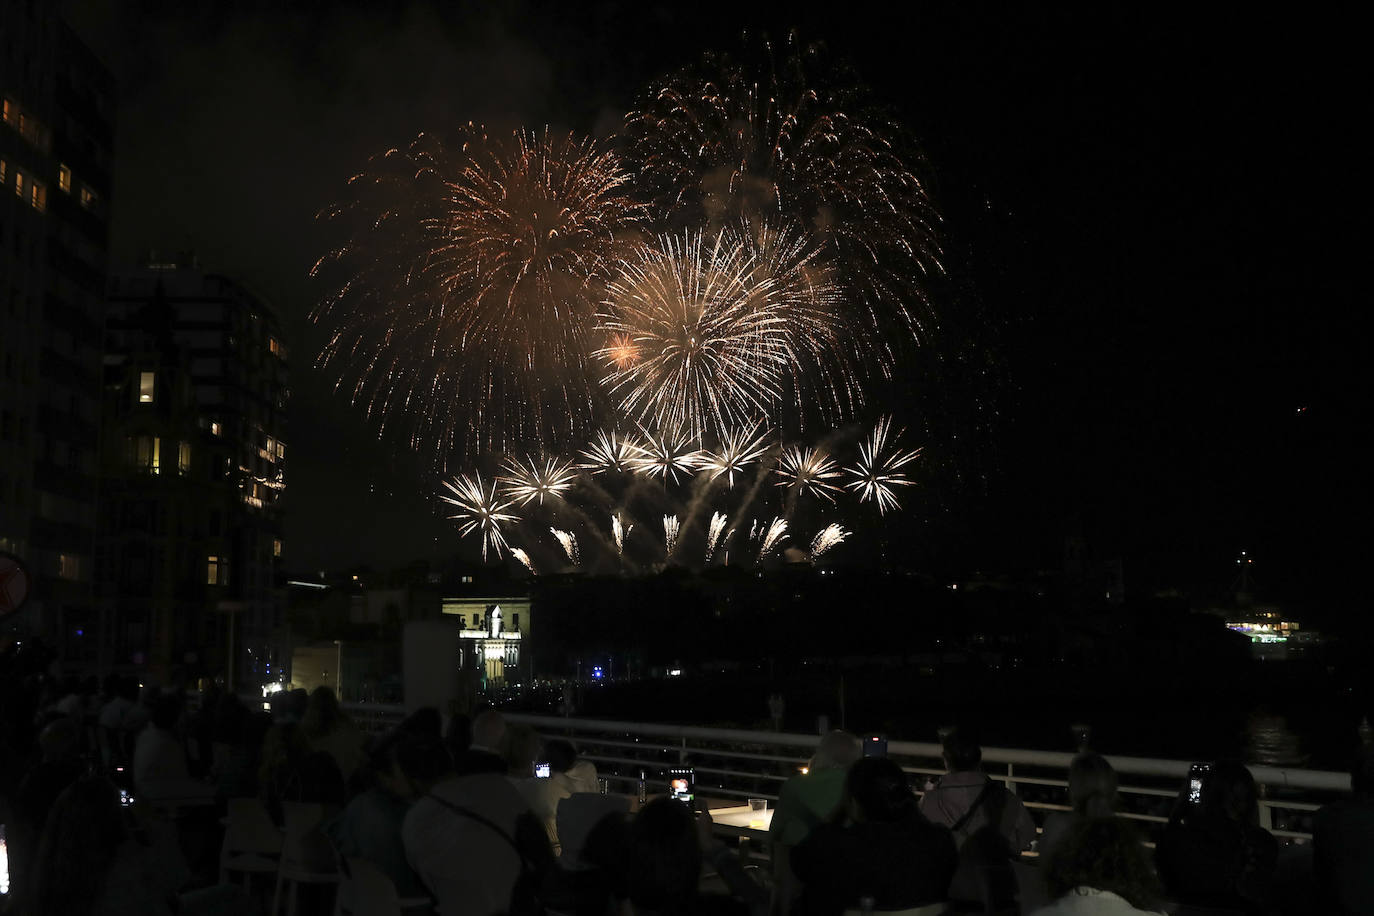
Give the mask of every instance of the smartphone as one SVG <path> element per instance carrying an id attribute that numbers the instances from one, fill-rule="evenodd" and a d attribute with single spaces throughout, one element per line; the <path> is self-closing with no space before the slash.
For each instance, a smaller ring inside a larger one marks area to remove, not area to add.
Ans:
<path id="1" fill-rule="evenodd" d="M 551 765 L 548 763 L 537 763 L 535 766 L 535 775 L 539 778 L 549 778 L 551 775 Z"/>
<path id="2" fill-rule="evenodd" d="M 1190 768 L 1189 774 L 1188 803 L 1193 804 L 1199 804 L 1201 797 L 1203 782 L 1210 769 L 1210 764 L 1202 763 L 1195 763 Z"/>
<path id="3" fill-rule="evenodd" d="M 134 802 L 134 797 L 127 789 L 122 787 L 119 789 L 120 797 L 120 802 L 121 806 L 126 808 L 131 806 Z"/>
<path id="4" fill-rule="evenodd" d="M 679 768 L 670 768 L 668 772 L 669 797 L 674 800 L 691 806 L 694 801 L 694 769 L 690 767 L 681 767 Z"/>
<path id="5" fill-rule="evenodd" d="M 882 758 L 887 756 L 888 748 L 888 740 L 885 735 L 875 734 L 866 735 L 863 742 L 863 756 L 868 757 L 875 757 Z"/>
<path id="6" fill-rule="evenodd" d="M 0 901 L 6 899 L 10 889 L 9 859 L 5 829 L 5 825 L 0 822 Z"/>

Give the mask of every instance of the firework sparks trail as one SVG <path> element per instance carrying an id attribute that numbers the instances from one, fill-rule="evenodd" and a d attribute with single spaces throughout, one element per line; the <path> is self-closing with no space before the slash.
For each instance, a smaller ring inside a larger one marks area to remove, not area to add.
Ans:
<path id="1" fill-rule="evenodd" d="M 728 519 L 723 513 L 713 512 L 708 531 L 707 545 L 705 553 L 705 562 L 709 563 L 721 541 L 721 537 Z"/>
<path id="2" fill-rule="evenodd" d="M 895 360 L 886 326 L 894 321 L 911 335 L 920 336 L 931 313 L 925 278 L 943 273 L 938 236 L 940 219 L 919 176 L 907 162 L 920 160 L 905 131 L 868 100 L 850 69 L 826 54 L 822 45 L 801 43 L 792 35 L 783 48 L 764 41 L 762 48 L 747 49 L 747 64 L 718 53 L 656 85 L 627 119 L 628 163 L 639 189 L 670 215 L 714 223 L 781 213 L 802 223 L 824 246 L 824 254 L 840 266 L 847 289 L 846 316 L 860 360 L 888 375 Z"/>
<path id="3" fill-rule="evenodd" d="M 758 557 L 760 562 L 779 545 L 787 536 L 786 531 L 788 526 L 786 521 L 779 517 L 775 517 L 762 532 L 762 540 Z"/>
<path id="4" fill-rule="evenodd" d="M 624 414 L 637 422 L 685 430 L 693 439 L 737 427 L 753 416 L 773 416 L 789 389 L 800 398 L 808 365 L 826 360 L 839 333 L 835 315 L 836 289 L 800 239 L 765 228 L 756 233 L 729 229 L 712 234 L 690 231 L 681 236 L 663 236 L 624 262 L 621 273 L 607 285 L 607 299 L 598 317 L 598 328 L 612 343 L 596 352 L 608 370 L 603 382 Z M 633 359 L 624 358 L 628 341 L 635 347 Z M 833 389 L 833 378 L 826 376 L 823 383 Z"/>
<path id="5" fill-rule="evenodd" d="M 900 509 L 893 487 L 911 486 L 915 483 L 900 470 L 920 456 L 922 449 L 905 452 L 895 445 L 902 432 L 892 435 L 891 449 L 888 442 L 893 417 L 886 416 L 880 419 L 870 437 L 860 445 L 860 457 L 856 467 L 844 469 L 855 478 L 845 486 L 857 492 L 861 503 L 873 499 L 883 515 L 888 509 Z"/>
<path id="6" fill-rule="evenodd" d="M 835 500 L 834 494 L 841 491 L 840 485 L 831 482 L 840 478 L 841 470 L 836 461 L 823 451 L 810 447 L 792 446 L 783 451 L 776 473 L 783 479 L 776 485 L 795 488 L 800 493 L 808 493 L 825 499 L 833 504 Z"/>
<path id="7" fill-rule="evenodd" d="M 649 211 L 629 195 L 628 176 L 615 153 L 571 135 L 520 131 L 502 136 L 470 123 L 452 146 L 423 135 L 407 148 L 376 157 L 349 184 L 350 199 L 320 214 L 347 233 L 344 242 L 319 260 L 311 272 L 332 289 L 311 316 L 331 333 L 319 360 L 379 425 L 401 424 L 414 447 L 427 447 L 442 462 L 454 451 L 485 452 L 515 443 L 563 445 L 588 426 L 599 388 L 590 367 L 593 320 L 606 284 L 637 243 Z"/>
<path id="8" fill-rule="evenodd" d="M 587 460 L 579 466 L 596 474 L 605 472 L 616 473 L 626 473 L 634 469 L 634 461 L 643 451 L 634 440 L 614 432 L 608 433 L 601 431 L 597 434 L 596 440 L 580 453 Z"/>
<path id="9" fill-rule="evenodd" d="M 559 542 L 571 563 L 576 567 L 580 562 L 580 553 L 577 538 L 573 533 L 550 527 L 550 531 Z"/>
<path id="10" fill-rule="evenodd" d="M 665 483 L 669 481 L 677 483 L 679 473 L 691 474 L 696 465 L 698 453 L 692 446 L 691 436 L 681 432 L 662 431 L 657 435 L 646 433 L 638 455 L 630 460 L 631 467 L 638 473 L 648 476 L 662 478 Z"/>
<path id="11" fill-rule="evenodd" d="M 634 525 L 624 527 L 618 513 L 611 515 L 613 537 L 616 547 L 618 555 L 623 556 L 624 550 L 624 539 L 633 531 Z"/>
<path id="12" fill-rule="evenodd" d="M 452 481 L 445 481 L 444 486 L 453 496 L 438 494 L 441 500 L 457 507 L 458 512 L 448 518 L 460 520 L 460 537 L 476 531 L 481 536 L 483 561 L 489 549 L 494 549 L 498 557 L 507 546 L 500 527 L 501 523 L 519 523 L 519 517 L 505 511 L 512 505 L 511 501 L 498 500 L 495 481 L 488 487 L 484 487 L 480 474 L 470 476 L 465 474 Z"/>
<path id="13" fill-rule="evenodd" d="M 835 546 L 845 541 L 851 532 L 832 522 L 815 535 L 811 543 L 809 552 L 813 560 Z"/>
<path id="14" fill-rule="evenodd" d="M 663 519 L 663 524 L 665 535 L 665 554 L 671 556 L 676 545 L 680 531 L 680 523 L 678 517 L 674 515 L 665 515 Z"/>
<path id="15" fill-rule="evenodd" d="M 768 433 L 758 433 L 762 421 L 757 421 L 748 427 L 725 431 L 722 435 L 717 451 L 702 450 L 698 456 L 697 467 L 701 470 L 709 472 L 712 480 L 723 475 L 727 477 L 727 485 L 733 489 L 733 478 L 736 473 L 742 474 L 745 467 L 763 455 L 770 446 Z"/>
<path id="16" fill-rule="evenodd" d="M 511 552 L 512 556 L 522 563 L 532 574 L 538 574 L 527 552 L 520 548 L 511 548 Z"/>
<path id="17" fill-rule="evenodd" d="M 496 478 L 502 484 L 504 495 L 524 505 L 537 498 L 541 506 L 546 495 L 560 498 L 577 481 L 572 462 L 555 459 L 546 459 L 542 467 L 533 459 L 527 458 L 523 464 L 512 459 L 506 462 L 506 476 Z"/>

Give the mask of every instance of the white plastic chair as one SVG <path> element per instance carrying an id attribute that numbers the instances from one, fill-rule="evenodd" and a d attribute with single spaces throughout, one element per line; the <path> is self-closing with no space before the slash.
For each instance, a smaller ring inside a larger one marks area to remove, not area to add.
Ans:
<path id="1" fill-rule="evenodd" d="M 282 802 L 285 832 L 270 916 L 277 916 L 284 883 L 290 882 L 288 916 L 296 916 L 299 884 L 338 884 L 340 877 L 337 854 L 320 828 L 324 812 L 323 806 L 317 803 Z"/>
<path id="2" fill-rule="evenodd" d="M 245 886 L 251 890 L 252 876 L 256 874 L 276 874 L 283 843 L 282 834 L 272 822 L 264 806 L 257 798 L 230 798 L 227 803 L 224 838 L 221 846 L 219 884 L 231 884 L 231 874 L 236 872 L 244 874 Z"/>

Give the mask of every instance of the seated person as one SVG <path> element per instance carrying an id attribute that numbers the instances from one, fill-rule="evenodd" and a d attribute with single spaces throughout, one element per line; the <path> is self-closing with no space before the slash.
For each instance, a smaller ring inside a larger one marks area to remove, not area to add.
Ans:
<path id="1" fill-rule="evenodd" d="M 969 731 L 953 728 L 943 738 L 943 756 L 947 773 L 927 789 L 920 803 L 921 810 L 932 822 L 950 827 L 960 851 L 960 863 L 950 888 L 950 898 L 965 903 L 975 903 L 995 909 L 1007 906 L 1017 897 L 1017 883 L 1013 865 L 1021 852 L 1030 848 L 1037 836 L 1034 823 L 1021 800 L 999 781 L 989 779 L 981 770 L 981 747 Z"/>
<path id="2" fill-rule="evenodd" d="M 1125 916 L 1160 912 L 1160 889 L 1140 834 L 1129 821 L 1115 817 L 1078 819 L 1063 833 L 1054 853 L 1045 864 L 1047 887 L 1055 902 L 1034 912 L 1039 916 Z"/>
<path id="3" fill-rule="evenodd" d="M 327 686 L 319 686 L 310 694 L 306 709 L 301 721 L 301 727 L 313 750 L 325 752 L 332 757 L 346 785 L 358 766 L 364 762 L 364 746 L 366 738 L 339 705 L 332 689 Z"/>
<path id="4" fill-rule="evenodd" d="M 767 911 L 767 894 L 744 875 L 734 851 L 712 840 L 709 814 L 696 815 L 687 805 L 660 796 L 652 800 L 641 809 L 630 823 L 624 875 L 624 888 L 627 898 L 625 910 L 633 916 L 700 916 L 704 914 L 736 914 L 740 916 Z M 702 865 L 708 856 L 733 893 L 729 896 L 701 893 Z"/>
<path id="5" fill-rule="evenodd" d="M 790 778 L 782 785 L 774 814 L 769 827 L 775 891 L 785 911 L 799 892 L 789 864 L 791 850 L 806 838 L 815 827 L 830 820 L 842 804 L 848 768 L 861 757 L 860 743 L 855 736 L 840 730 L 833 730 L 822 737 L 815 753 L 808 763 L 805 773 Z"/>
<path id="6" fill-rule="evenodd" d="M 933 822 L 950 827 L 959 842 L 991 822 L 1006 838 L 1015 852 L 1029 849 L 1037 836 L 1035 825 L 1023 803 L 1000 782 L 988 778 L 981 770 L 981 748 L 970 732 L 953 728 L 943 739 L 943 760 L 948 772 L 926 791 L 920 803 L 921 812 Z"/>
<path id="7" fill-rule="evenodd" d="M 1157 845 L 1156 862 L 1167 894 L 1179 903 L 1256 913 L 1271 912 L 1273 901 L 1272 877 L 1276 869 L 1278 848 L 1274 837 L 1258 825 L 1258 796 L 1254 779 L 1245 766 L 1237 761 L 1219 761 L 1204 775 L 1198 802 L 1190 802 L 1186 785 L 1174 814 Z"/>
<path id="8" fill-rule="evenodd" d="M 374 785 L 353 798 L 338 816 L 326 824 L 325 830 L 340 855 L 361 857 L 371 862 L 391 879 L 401 898 L 427 897 L 428 893 L 407 861 L 402 836 L 402 825 L 416 797 L 426 794 L 434 783 L 448 775 L 451 769 L 445 748 L 437 737 L 417 735 L 397 729 L 383 737 L 374 750 L 368 765 L 373 773 Z"/>
<path id="9" fill-rule="evenodd" d="M 483 772 L 447 776 L 413 804 L 403 823 L 402 836 L 408 862 L 435 899 L 438 912 L 446 916 L 488 916 L 516 909 L 516 895 L 532 884 L 540 886 L 555 867 L 553 853 L 542 825 L 536 819 L 513 783 L 506 776 L 502 773 Z"/>
<path id="10" fill-rule="evenodd" d="M 453 755 L 455 772 L 459 777 L 479 773 L 507 773 L 508 764 L 501 754 L 506 728 L 504 717 L 497 710 L 487 710 L 476 716 L 472 723 L 471 744 L 459 753 Z"/>
<path id="11" fill-rule="evenodd" d="M 174 914 L 249 913 L 253 904 L 239 887 L 223 886 L 178 893 L 191 875 L 177 842 L 172 824 L 122 807 L 116 786 L 102 777 L 83 777 L 65 790 L 52 806 L 35 862 L 15 891 L 18 898 L 8 912 L 32 916 L 170 916 Z"/>
<path id="12" fill-rule="evenodd" d="M 1086 752 L 1076 756 L 1070 764 L 1068 775 L 1068 790 L 1071 812 L 1053 812 L 1046 818 L 1037 850 L 1042 858 L 1047 857 L 1076 824 L 1087 819 L 1113 816 L 1117 805 L 1117 777 L 1113 768 L 1102 756 L 1092 752 Z"/>
<path id="13" fill-rule="evenodd" d="M 1341 913 L 1374 913 L 1374 810 L 1374 748 L 1366 744 L 1358 751 L 1351 774 L 1353 798 L 1324 806 L 1315 814 L 1313 824 L 1313 867 L 1319 895 L 1328 912 Z"/>
<path id="14" fill-rule="evenodd" d="M 886 758 L 862 758 L 849 768 L 841 817 L 816 827 L 791 853 L 791 868 L 803 887 L 793 913 L 836 914 L 858 906 L 866 897 L 877 910 L 910 908 L 945 900 L 958 859 L 954 838 L 946 827 L 933 824 L 922 815 L 906 776 L 899 766 Z"/>
<path id="15" fill-rule="evenodd" d="M 153 699 L 151 705 L 151 720 L 139 735 L 134 751 L 133 770 L 134 789 L 138 796 L 146 801 L 167 800 L 207 801 L 213 798 L 214 787 L 192 778 L 189 772 L 184 745 L 176 730 L 182 711 L 181 698 L 174 694 L 164 694 Z"/>
<path id="16" fill-rule="evenodd" d="M 562 801 L 576 794 L 599 794 L 599 783 L 595 765 L 590 761 L 578 758 L 574 747 L 568 740 L 552 739 L 544 744 L 541 757 L 549 766 L 549 777 L 530 780 L 523 791 L 533 810 L 545 825 L 556 851 L 559 851 L 558 812 Z"/>

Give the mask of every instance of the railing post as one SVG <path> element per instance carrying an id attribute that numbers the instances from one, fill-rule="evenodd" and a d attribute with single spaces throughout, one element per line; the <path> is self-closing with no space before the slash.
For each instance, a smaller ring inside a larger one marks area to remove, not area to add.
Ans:
<path id="1" fill-rule="evenodd" d="M 1272 809 L 1267 798 L 1268 792 L 1268 787 L 1265 783 L 1258 786 L 1260 798 L 1259 805 L 1259 817 L 1260 825 L 1264 830 L 1269 831 L 1273 830 L 1272 819 Z"/>
<path id="2" fill-rule="evenodd" d="M 1007 763 L 1007 779 L 1005 784 L 1007 789 L 1013 794 L 1017 794 L 1016 784 L 1014 780 L 1014 763 Z"/>

